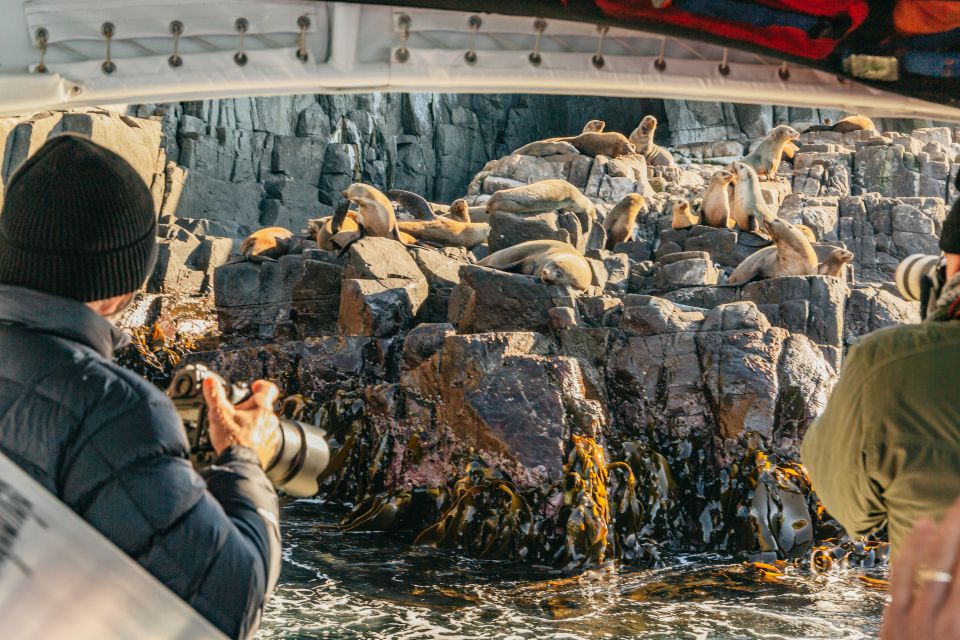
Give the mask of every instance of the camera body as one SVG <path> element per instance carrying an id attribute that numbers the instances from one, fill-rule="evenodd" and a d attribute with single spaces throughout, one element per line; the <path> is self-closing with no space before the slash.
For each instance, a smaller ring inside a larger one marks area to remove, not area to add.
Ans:
<path id="1" fill-rule="evenodd" d="M 309 497 L 318 494 L 322 477 L 330 461 L 330 451 L 325 439 L 325 431 L 318 427 L 297 421 L 280 418 L 279 423 L 281 441 L 273 458 L 265 469 L 267 476 L 277 489 L 296 497 Z M 229 384 L 218 375 L 203 365 L 191 364 L 179 369 L 174 376 L 167 392 L 184 424 L 191 450 L 191 458 L 195 466 L 205 466 L 211 464 L 216 456 L 209 437 L 209 422 L 202 390 L 203 381 L 208 378 L 216 379 L 223 385 L 228 399 L 234 405 L 250 397 L 250 389 L 245 385 Z"/>

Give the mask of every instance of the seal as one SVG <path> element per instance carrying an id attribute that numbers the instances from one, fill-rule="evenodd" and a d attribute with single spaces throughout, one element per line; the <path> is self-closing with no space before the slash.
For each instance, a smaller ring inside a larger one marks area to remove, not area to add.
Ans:
<path id="1" fill-rule="evenodd" d="M 592 223 L 595 216 L 595 206 L 577 187 L 562 179 L 549 179 L 522 186 L 501 190 L 494 193 L 486 203 L 487 214 L 499 211 L 511 213 L 532 215 L 559 210 L 567 210 L 576 214 L 584 237 L 588 237 L 592 228 Z"/>
<path id="2" fill-rule="evenodd" d="M 245 238 L 241 244 L 241 261 L 259 262 L 268 261 L 274 261 L 281 256 L 289 254 L 297 244 L 297 239 L 291 231 L 281 227 L 268 227 L 257 230 Z"/>
<path id="3" fill-rule="evenodd" d="M 409 235 L 419 240 L 436 243 L 446 246 L 455 246 L 464 247 L 469 249 L 486 242 L 490 232 L 490 226 L 485 223 L 466 223 L 444 217 L 438 217 L 432 220 L 399 221 L 398 226 L 401 232 Z"/>
<path id="4" fill-rule="evenodd" d="M 357 204 L 356 221 L 359 227 L 359 237 L 369 236 L 391 238 L 398 241 L 402 241 L 399 232 L 393 206 L 387 197 L 381 192 L 375 188 L 361 183 L 354 183 L 341 193 L 344 198 Z M 346 211 L 340 208 L 334 216 L 332 229 L 334 233 L 340 232 L 340 225 L 343 221 Z"/>
<path id="5" fill-rule="evenodd" d="M 701 212 L 704 224 L 718 228 L 729 228 L 734 221 L 730 216 L 730 206 L 728 185 L 736 180 L 735 174 L 725 170 L 718 170 L 710 178 L 707 188 L 704 193 L 701 206 Z"/>
<path id="6" fill-rule="evenodd" d="M 654 143 L 654 137 L 657 125 L 657 120 L 652 114 L 643 117 L 635 130 L 629 135 L 629 141 L 635 145 L 637 153 L 644 156 L 649 166 L 676 166 L 676 162 L 670 152 Z"/>
<path id="7" fill-rule="evenodd" d="M 568 243 L 554 240 L 534 240 L 525 242 L 494 252 L 480 261 L 478 265 L 505 271 L 537 276 L 546 284 L 570 286 L 586 292 L 593 280 L 593 273 L 586 258 Z"/>
<path id="8" fill-rule="evenodd" d="M 741 285 L 753 280 L 786 276 L 815 275 L 818 270 L 818 261 L 815 251 L 802 232 L 793 225 L 779 218 L 764 221 L 764 225 L 774 242 L 773 246 L 766 247 L 750 255 L 737 266 L 726 281 L 728 285 Z"/>
<path id="9" fill-rule="evenodd" d="M 461 198 L 454 201 L 450 206 L 447 215 L 450 219 L 460 222 L 467 223 L 471 222 L 470 208 L 465 200 Z"/>
<path id="10" fill-rule="evenodd" d="M 349 210 L 349 201 L 344 200 L 340 206 L 345 209 L 339 232 L 335 233 L 333 229 L 333 221 L 335 216 L 330 216 L 308 221 L 307 227 L 308 233 L 312 235 L 319 248 L 326 251 L 334 251 L 342 248 L 343 244 L 331 242 L 336 235 L 342 240 L 346 234 L 359 234 L 359 227 L 356 222 L 356 211 Z"/>
<path id="11" fill-rule="evenodd" d="M 672 209 L 672 229 L 676 230 L 680 230 L 689 228 L 700 223 L 700 217 L 694 214 L 691 210 L 690 202 L 685 201 L 673 202 Z"/>
<path id="12" fill-rule="evenodd" d="M 855 255 L 848 250 L 836 248 L 828 257 L 825 261 L 819 264 L 817 272 L 820 275 L 840 277 L 843 272 L 845 265 L 853 261 Z"/>
<path id="13" fill-rule="evenodd" d="M 830 124 L 829 119 L 825 119 L 824 124 L 811 126 L 804 130 L 803 133 L 810 133 L 824 131 L 833 131 L 841 133 L 847 133 L 861 130 L 876 131 L 876 128 L 871 118 L 861 114 L 856 114 L 842 118 L 837 123 Z"/>
<path id="14" fill-rule="evenodd" d="M 394 202 L 398 203 L 402 208 L 410 213 L 418 220 L 432 220 L 436 218 L 434 208 L 428 201 L 418 194 L 400 189 L 392 189 L 387 192 L 387 196 Z"/>
<path id="15" fill-rule="evenodd" d="M 612 158 L 636 153 L 636 147 L 623 134 L 615 132 L 590 132 L 567 138 L 561 138 L 560 142 L 568 142 L 582 154 L 595 157 L 599 155 L 603 155 Z"/>
<path id="16" fill-rule="evenodd" d="M 780 125 L 771 130 L 756 148 L 740 161 L 752 167 L 757 173 L 771 179 L 775 176 L 783 154 L 783 149 L 787 142 L 797 140 L 801 134 L 788 125 Z"/>
<path id="17" fill-rule="evenodd" d="M 775 217 L 767 208 L 760 189 L 758 176 L 751 166 L 742 162 L 734 162 L 732 166 L 735 180 L 733 197 L 730 204 L 730 213 L 734 220 L 741 230 L 751 232 L 756 232 L 760 230 L 760 221 Z"/>
<path id="18" fill-rule="evenodd" d="M 595 119 L 589 121 L 585 124 L 581 133 L 600 133 L 604 131 L 606 122 L 602 120 Z"/>
<path id="19" fill-rule="evenodd" d="M 812 229 L 806 225 L 802 224 L 795 224 L 794 226 L 798 228 L 811 243 L 817 242 L 816 236 Z"/>
<path id="20" fill-rule="evenodd" d="M 556 155 L 579 155 L 580 153 L 576 147 L 563 139 L 548 139 L 529 143 L 513 151 L 511 155 L 521 155 L 538 157 L 542 157 Z"/>
<path id="21" fill-rule="evenodd" d="M 637 217 L 640 211 L 648 208 L 646 200 L 641 195 L 633 193 L 626 196 L 612 208 L 603 221 L 603 227 L 606 232 L 606 240 L 604 248 L 611 251 L 617 243 L 628 241 L 632 236 Z"/>

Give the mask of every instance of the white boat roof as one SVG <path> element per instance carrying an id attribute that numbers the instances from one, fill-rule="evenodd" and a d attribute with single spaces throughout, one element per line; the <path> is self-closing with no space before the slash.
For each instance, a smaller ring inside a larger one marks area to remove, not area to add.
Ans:
<path id="1" fill-rule="evenodd" d="M 119 103 L 152 103 L 225 97 L 315 93 L 391 92 L 537 93 L 677 99 L 832 108 L 872 115 L 960 121 L 960 109 L 894 94 L 822 71 L 787 64 L 775 58 L 698 41 L 614 27 L 605 30 L 591 24 L 516 16 L 339 2 L 223 0 L 26 0 L 0 0 L 5 20 L 0 25 L 0 116 L 23 115 L 45 110 Z"/>

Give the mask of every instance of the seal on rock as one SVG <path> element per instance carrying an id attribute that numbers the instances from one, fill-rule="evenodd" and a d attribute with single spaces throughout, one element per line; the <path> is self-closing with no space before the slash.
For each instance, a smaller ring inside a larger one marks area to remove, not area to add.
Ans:
<path id="1" fill-rule="evenodd" d="M 418 220 L 432 220 L 436 218 L 434 208 L 428 201 L 418 194 L 400 189 L 393 189 L 387 192 L 387 196 L 393 201 L 398 203 L 402 208 L 410 213 Z"/>
<path id="2" fill-rule="evenodd" d="M 853 253 L 845 249 L 837 248 L 829 255 L 827 259 L 818 266 L 817 274 L 822 275 L 840 277 L 846 264 L 852 262 L 855 257 Z"/>
<path id="3" fill-rule="evenodd" d="M 550 139 L 533 142 L 523 146 L 512 152 L 512 155 L 521 155 L 539 157 L 558 155 L 579 155 L 580 151 L 565 138 L 563 139 Z"/>
<path id="4" fill-rule="evenodd" d="M 680 230 L 689 228 L 700 223 L 700 217 L 694 214 L 691 209 L 690 203 L 686 201 L 673 202 L 672 209 L 672 221 L 671 225 L 673 230 Z"/>
<path id="5" fill-rule="evenodd" d="M 611 251 L 617 243 L 628 241 L 632 236 L 637 217 L 640 211 L 647 208 L 647 203 L 644 197 L 634 193 L 626 196 L 612 208 L 603 221 L 603 227 L 606 232 L 606 240 L 604 248 Z"/>
<path id="6" fill-rule="evenodd" d="M 657 125 L 657 120 L 652 114 L 643 117 L 636 129 L 629 135 L 629 141 L 636 146 L 636 152 L 645 157 L 649 166 L 675 166 L 676 162 L 670 152 L 654 143 L 654 137 Z"/>
<path id="7" fill-rule="evenodd" d="M 730 213 L 741 230 L 755 233 L 760 230 L 760 221 L 771 219 L 775 217 L 767 208 L 760 189 L 758 176 L 751 166 L 742 162 L 734 162 L 732 166 L 734 175 L 736 176 L 733 197 L 730 204 Z"/>
<path id="8" fill-rule="evenodd" d="M 784 147 L 789 141 L 798 140 L 800 133 L 788 125 L 781 125 L 772 129 L 756 148 L 740 161 L 752 167 L 757 173 L 771 179 L 774 177 L 781 161 Z"/>
<path id="9" fill-rule="evenodd" d="M 328 216 L 318 219 L 308 221 L 308 231 L 313 237 L 319 248 L 326 251 L 335 251 L 341 249 L 343 239 L 349 234 L 353 234 L 351 238 L 359 234 L 359 227 L 356 222 L 356 212 L 349 210 L 349 201 L 344 200 L 340 205 L 344 210 L 341 224 L 338 232 L 333 232 L 333 221 L 335 216 Z M 334 236 L 338 236 L 338 242 L 333 242 Z"/>
<path id="10" fill-rule="evenodd" d="M 581 134 L 575 137 L 561 138 L 560 142 L 568 142 L 582 154 L 594 157 L 602 155 L 612 158 L 636 153 L 636 147 L 623 134 L 615 132 L 591 132 Z"/>
<path id="11" fill-rule="evenodd" d="M 709 226 L 719 228 L 729 228 L 734 221 L 730 216 L 730 205 L 728 189 L 728 185 L 736 180 L 735 174 L 725 170 L 719 170 L 712 175 L 702 198 L 701 211 L 704 223 Z"/>
<path id="12" fill-rule="evenodd" d="M 802 132 L 809 133 L 823 131 L 832 131 L 842 133 L 847 133 L 861 130 L 876 131 L 876 127 L 870 118 L 861 114 L 855 114 L 844 118 L 833 124 L 829 124 L 827 120 L 823 125 L 816 125 L 809 127 Z"/>
<path id="13" fill-rule="evenodd" d="M 586 258 L 568 243 L 554 240 L 534 240 L 525 242 L 494 252 L 480 261 L 478 265 L 505 271 L 537 276 L 546 284 L 569 286 L 584 291 L 589 288 L 593 280 L 593 272 Z"/>
<path id="14" fill-rule="evenodd" d="M 817 242 L 816 236 L 812 229 L 806 225 L 802 224 L 793 225 L 798 228 L 811 243 Z"/>
<path id="15" fill-rule="evenodd" d="M 358 208 L 356 216 L 356 221 L 359 227 L 359 237 L 369 236 L 390 238 L 402 242 L 397 223 L 393 206 L 388 198 L 381 192 L 375 188 L 361 183 L 354 183 L 341 193 L 344 198 L 357 204 Z M 346 210 L 338 209 L 333 220 L 333 229 L 334 233 L 340 232 L 340 226 L 346 214 Z"/>
<path id="16" fill-rule="evenodd" d="M 466 223 L 444 217 L 438 217 L 432 220 L 398 221 L 400 231 L 417 239 L 447 246 L 455 246 L 464 247 L 469 249 L 486 242 L 490 232 L 490 225 L 483 223 Z"/>
<path id="17" fill-rule="evenodd" d="M 471 221 L 470 209 L 466 201 L 462 198 L 456 200 L 451 204 L 447 213 L 447 217 L 458 222 L 470 223 Z"/>
<path id="18" fill-rule="evenodd" d="M 787 161 L 792 162 L 796 154 L 799 150 L 798 145 L 793 141 L 788 141 L 784 146 L 781 159 L 781 162 Z"/>
<path id="19" fill-rule="evenodd" d="M 764 225 L 774 242 L 773 246 L 766 247 L 750 255 L 737 266 L 726 281 L 729 285 L 741 285 L 753 280 L 786 276 L 798 276 L 813 275 L 818 272 L 818 259 L 812 246 L 803 233 L 793 225 L 779 218 L 764 221 Z"/>
<path id="20" fill-rule="evenodd" d="M 534 215 L 559 210 L 567 210 L 576 214 L 584 237 L 589 237 L 596 208 L 593 204 L 576 186 L 562 179 L 547 179 L 530 184 L 498 191 L 492 195 L 486 203 L 486 211 L 489 215 L 496 211 L 518 214 L 527 214 Z"/>
<path id="21" fill-rule="evenodd" d="M 274 261 L 281 256 L 290 254 L 298 245 L 298 240 L 290 230 L 280 227 L 268 227 L 257 230 L 245 238 L 241 244 L 241 257 L 239 261 L 261 262 L 266 261 Z"/>

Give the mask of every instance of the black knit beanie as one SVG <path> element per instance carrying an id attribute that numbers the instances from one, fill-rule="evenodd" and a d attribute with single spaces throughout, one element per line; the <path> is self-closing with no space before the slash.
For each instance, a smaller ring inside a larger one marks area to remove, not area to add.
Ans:
<path id="1" fill-rule="evenodd" d="M 944 221 L 943 228 L 940 239 L 940 250 L 946 253 L 960 254 L 960 197 L 958 197 Z M 958 174 L 954 185 L 960 190 L 960 173 Z"/>
<path id="2" fill-rule="evenodd" d="M 85 302 L 104 299 L 136 291 L 148 277 L 156 256 L 156 218 L 151 194 L 132 166 L 120 156 L 79 135 L 63 134 L 52 138 L 17 170 L 8 183 L 0 221 L 0 283 L 25 287 Z"/>

